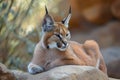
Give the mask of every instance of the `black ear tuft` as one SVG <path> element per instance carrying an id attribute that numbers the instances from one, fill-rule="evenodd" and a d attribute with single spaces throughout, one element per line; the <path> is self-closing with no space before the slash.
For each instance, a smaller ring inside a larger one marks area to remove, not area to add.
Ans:
<path id="1" fill-rule="evenodd" d="M 48 13 L 47 7 L 45 6 L 46 15 L 44 17 L 42 24 L 42 28 L 44 32 L 52 31 L 54 27 L 53 24 L 54 24 L 54 20 L 53 19 Z"/>
<path id="2" fill-rule="evenodd" d="M 68 16 L 61 21 L 67 28 L 70 26 L 68 26 L 71 16 L 71 7 L 70 5 L 69 12 Z"/>
<path id="3" fill-rule="evenodd" d="M 71 5 L 69 9 L 69 13 L 70 15 L 72 11 L 71 10 Z"/>
<path id="4" fill-rule="evenodd" d="M 46 6 L 45 4 L 45 9 L 47 15 L 48 13 L 48 11 Z"/>

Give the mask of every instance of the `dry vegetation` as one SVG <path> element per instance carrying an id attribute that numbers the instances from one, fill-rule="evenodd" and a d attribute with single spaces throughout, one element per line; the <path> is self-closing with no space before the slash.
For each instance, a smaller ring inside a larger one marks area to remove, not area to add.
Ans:
<path id="1" fill-rule="evenodd" d="M 4 63 L 6 65 L 10 68 L 25 69 L 29 61 L 34 50 L 35 44 L 39 41 L 40 37 L 40 26 L 41 20 L 44 15 L 44 7 L 45 3 L 48 4 L 48 1 L 46 0 L 0 0 L 0 62 Z M 61 0 L 56 1 L 55 0 L 51 1 L 49 1 L 53 4 L 57 3 Z M 50 9 L 52 7 L 51 5 Z"/>

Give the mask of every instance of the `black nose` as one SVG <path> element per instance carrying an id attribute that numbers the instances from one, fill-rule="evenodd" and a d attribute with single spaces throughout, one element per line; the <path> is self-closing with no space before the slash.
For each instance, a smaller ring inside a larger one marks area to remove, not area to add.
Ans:
<path id="1" fill-rule="evenodd" d="M 61 47 L 61 44 L 59 43 L 57 43 L 57 47 Z"/>
<path id="2" fill-rule="evenodd" d="M 66 47 L 67 43 L 66 40 L 65 42 L 64 40 L 63 43 Z"/>

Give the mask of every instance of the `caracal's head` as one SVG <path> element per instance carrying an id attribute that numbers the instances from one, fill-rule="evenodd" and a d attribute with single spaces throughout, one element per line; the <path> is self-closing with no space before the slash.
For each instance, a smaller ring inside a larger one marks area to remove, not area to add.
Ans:
<path id="1" fill-rule="evenodd" d="M 70 37 L 70 33 L 68 29 L 69 26 L 68 26 L 70 18 L 71 18 L 71 6 L 70 8 L 68 16 L 65 18 L 60 22 L 55 22 L 53 18 L 48 14 L 48 11 L 46 7 L 45 6 L 46 13 L 44 17 L 42 25 L 42 29 L 43 35 L 42 34 L 43 41 L 43 45 L 48 49 L 53 49 L 53 48 L 57 49 L 61 51 L 65 51 L 69 45 L 68 40 L 69 40 L 71 36 Z"/>

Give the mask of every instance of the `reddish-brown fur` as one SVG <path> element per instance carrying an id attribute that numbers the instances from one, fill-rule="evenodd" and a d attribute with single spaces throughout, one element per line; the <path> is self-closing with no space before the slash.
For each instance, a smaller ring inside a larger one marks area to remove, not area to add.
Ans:
<path id="1" fill-rule="evenodd" d="M 41 72 L 45 70 L 48 70 L 55 67 L 65 65 L 77 65 L 84 66 L 82 65 L 89 66 L 93 66 L 99 69 L 105 73 L 107 73 L 106 65 L 105 64 L 102 56 L 100 52 L 98 44 L 93 40 L 88 40 L 84 42 L 86 43 L 80 44 L 76 42 L 68 40 L 70 39 L 70 33 L 68 29 L 68 25 L 71 15 L 71 6 L 69 10 L 69 15 L 61 22 L 55 22 L 52 17 L 48 14 L 47 8 L 45 6 L 46 14 L 43 20 L 42 26 L 42 30 L 43 34 L 41 39 L 39 43 L 36 45 L 34 53 L 32 60 L 28 66 L 28 70 L 29 72 L 34 74 L 35 73 Z"/>
<path id="2" fill-rule="evenodd" d="M 56 22 L 54 23 L 55 29 L 53 31 L 47 32 L 45 34 L 41 40 L 36 46 L 33 57 L 31 62 L 42 67 L 46 70 L 48 70 L 55 67 L 65 65 L 79 65 L 84 66 L 82 65 L 89 66 L 95 66 L 96 68 L 97 60 L 100 59 L 99 69 L 105 73 L 107 73 L 106 65 L 105 64 L 97 43 L 93 40 L 89 40 L 85 41 L 85 43 L 84 44 L 80 44 L 76 42 L 72 41 L 69 40 L 68 42 L 69 46 L 68 47 L 65 51 L 61 51 L 55 48 L 51 49 L 47 49 L 47 48 L 43 46 L 43 43 L 46 47 L 51 41 L 59 41 L 59 40 L 52 37 L 53 36 L 55 32 L 59 33 L 64 36 L 65 36 L 65 35 L 68 31 L 68 29 L 60 22 Z"/>

